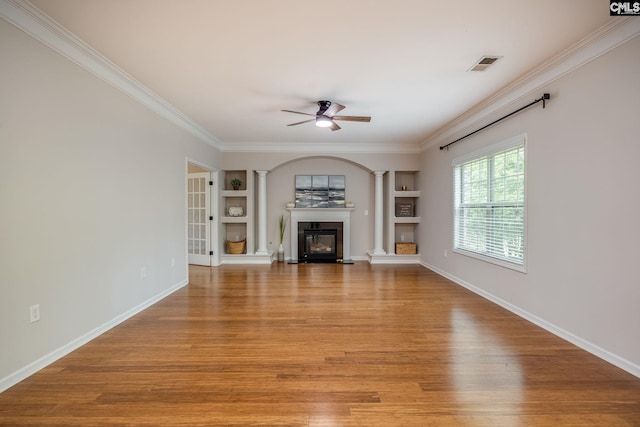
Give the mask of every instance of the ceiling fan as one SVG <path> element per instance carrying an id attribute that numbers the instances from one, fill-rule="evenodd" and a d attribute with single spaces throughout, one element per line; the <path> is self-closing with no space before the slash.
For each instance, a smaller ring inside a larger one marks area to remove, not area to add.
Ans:
<path id="1" fill-rule="evenodd" d="M 317 127 L 329 127 L 333 132 L 342 128 L 334 121 L 345 121 L 366 122 L 370 122 L 371 117 L 361 116 L 337 116 L 336 114 L 345 108 L 343 105 L 326 100 L 322 100 L 317 102 L 319 109 L 316 114 L 312 114 L 289 110 L 282 110 L 280 111 L 305 115 L 314 117 L 314 118 L 290 124 L 286 126 L 294 126 L 315 121 Z"/>

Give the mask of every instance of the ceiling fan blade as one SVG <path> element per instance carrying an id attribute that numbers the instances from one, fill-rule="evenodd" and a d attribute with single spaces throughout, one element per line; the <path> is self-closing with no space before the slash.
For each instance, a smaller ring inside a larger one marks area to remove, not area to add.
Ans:
<path id="1" fill-rule="evenodd" d="M 332 124 L 330 128 L 333 131 L 340 130 L 341 128 L 338 124 L 332 121 Z"/>
<path id="2" fill-rule="evenodd" d="M 296 111 L 288 110 L 280 110 L 283 112 L 288 112 L 292 113 L 305 115 L 312 116 L 316 117 L 316 114 L 305 113 Z"/>
<path id="3" fill-rule="evenodd" d="M 311 122 L 315 122 L 316 119 L 315 118 L 313 119 L 305 120 L 303 121 L 290 124 L 286 125 L 289 126 L 293 126 L 302 124 Z"/>
<path id="4" fill-rule="evenodd" d="M 339 112 L 345 108 L 346 107 L 342 105 L 337 103 L 331 103 L 331 104 L 326 110 L 324 113 L 325 116 L 332 117 Z"/>
<path id="5" fill-rule="evenodd" d="M 335 120 L 349 121 L 362 122 L 369 122 L 371 121 L 371 117 L 363 116 L 333 116 L 332 119 Z"/>

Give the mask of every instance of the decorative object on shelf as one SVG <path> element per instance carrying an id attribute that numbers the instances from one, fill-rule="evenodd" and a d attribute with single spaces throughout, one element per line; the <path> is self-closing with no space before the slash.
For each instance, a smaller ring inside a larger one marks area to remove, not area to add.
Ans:
<path id="1" fill-rule="evenodd" d="M 246 243 L 246 239 L 244 239 L 240 241 L 234 241 L 226 240 L 227 249 L 229 254 L 243 254 L 245 250 Z"/>
<path id="2" fill-rule="evenodd" d="M 417 254 L 417 245 L 414 243 L 405 243 L 397 242 L 396 245 L 396 254 L 402 255 Z"/>
<path id="3" fill-rule="evenodd" d="M 230 206 L 228 209 L 228 216 L 231 217 L 240 217 L 244 215 L 244 211 L 243 207 L 239 206 Z"/>
<path id="4" fill-rule="evenodd" d="M 286 203 L 286 207 L 290 209 L 291 208 L 295 208 L 295 203 L 290 201 Z"/>
<path id="5" fill-rule="evenodd" d="M 397 202 L 395 206 L 395 216 L 398 217 L 413 217 L 414 215 L 414 207 L 412 203 Z"/>
<path id="6" fill-rule="evenodd" d="M 235 190 L 239 190 L 240 187 L 242 183 L 242 182 L 240 179 L 236 178 L 233 179 L 232 179 L 230 183 L 234 191 Z"/>
<path id="7" fill-rule="evenodd" d="M 402 185 L 401 190 L 402 191 L 407 191 L 408 189 L 406 185 Z"/>
<path id="8" fill-rule="evenodd" d="M 346 202 L 345 205 L 346 208 L 354 208 L 355 206 L 356 205 L 352 202 Z"/>
<path id="9" fill-rule="evenodd" d="M 287 221 L 285 215 L 281 215 L 279 219 L 279 244 L 277 256 L 278 262 L 283 262 L 284 260 L 284 249 L 283 245 L 284 235 L 286 229 L 286 225 Z"/>

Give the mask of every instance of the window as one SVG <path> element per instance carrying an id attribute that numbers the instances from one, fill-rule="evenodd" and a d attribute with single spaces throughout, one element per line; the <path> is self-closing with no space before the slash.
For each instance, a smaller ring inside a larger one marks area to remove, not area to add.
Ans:
<path id="1" fill-rule="evenodd" d="M 476 153 L 454 162 L 454 251 L 483 259 L 521 271 L 525 271 L 525 136 L 520 136 L 489 148 L 481 153 Z"/>

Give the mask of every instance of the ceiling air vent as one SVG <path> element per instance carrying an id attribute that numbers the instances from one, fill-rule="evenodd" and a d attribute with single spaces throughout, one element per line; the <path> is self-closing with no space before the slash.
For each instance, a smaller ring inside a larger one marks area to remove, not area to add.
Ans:
<path id="1" fill-rule="evenodd" d="M 503 57 L 499 56 L 482 56 L 478 62 L 477 62 L 469 69 L 466 71 L 484 71 L 501 58 Z"/>

